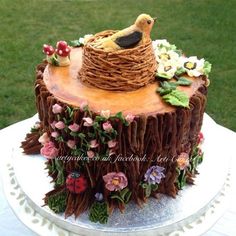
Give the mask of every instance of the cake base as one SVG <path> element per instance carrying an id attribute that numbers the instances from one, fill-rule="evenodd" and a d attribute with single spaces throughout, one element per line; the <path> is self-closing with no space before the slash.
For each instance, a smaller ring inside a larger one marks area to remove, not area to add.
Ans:
<path id="1" fill-rule="evenodd" d="M 205 116 L 203 127 L 203 131 L 206 138 L 203 148 L 205 155 L 204 161 L 199 168 L 200 175 L 196 179 L 195 185 L 185 189 L 174 199 L 165 196 L 161 196 L 158 204 L 156 199 L 149 199 L 148 203 L 142 210 L 132 204 L 128 204 L 125 214 L 115 211 L 109 220 L 107 225 L 94 224 L 89 221 L 86 213 L 83 213 L 76 221 L 73 216 L 65 219 L 63 215 L 56 215 L 47 207 L 42 207 L 44 194 L 46 191 L 51 189 L 50 180 L 47 176 L 46 171 L 43 171 L 44 165 L 44 159 L 39 156 L 26 156 L 22 154 L 20 149 L 15 149 L 12 153 L 12 161 L 9 157 L 9 163 L 5 165 L 5 180 L 4 178 L 5 191 L 10 204 L 20 219 L 33 230 L 39 234 L 44 234 L 57 235 L 60 233 L 69 234 L 69 231 L 86 235 L 100 234 L 105 235 L 126 233 L 126 235 L 149 235 L 155 233 L 173 233 L 174 229 L 180 235 L 194 231 L 193 235 L 202 233 L 215 222 L 222 213 L 225 205 L 229 182 L 227 176 L 229 164 L 229 155 L 224 155 L 224 162 L 219 161 L 224 150 L 215 150 L 215 147 L 220 147 L 216 139 L 217 126 L 209 117 Z M 32 119 L 32 125 L 36 119 Z"/>

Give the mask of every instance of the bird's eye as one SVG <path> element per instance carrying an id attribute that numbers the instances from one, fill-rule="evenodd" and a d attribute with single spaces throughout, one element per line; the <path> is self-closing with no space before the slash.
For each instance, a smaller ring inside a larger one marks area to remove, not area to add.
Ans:
<path id="1" fill-rule="evenodd" d="M 151 20 L 147 20 L 147 24 L 151 24 Z"/>

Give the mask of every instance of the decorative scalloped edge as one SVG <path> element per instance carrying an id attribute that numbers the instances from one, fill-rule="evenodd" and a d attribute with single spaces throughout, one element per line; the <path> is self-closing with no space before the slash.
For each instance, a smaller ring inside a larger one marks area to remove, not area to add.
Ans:
<path id="1" fill-rule="evenodd" d="M 62 228 L 48 219 L 39 214 L 29 203 L 26 196 L 23 192 L 20 186 L 17 181 L 14 169 L 11 163 L 7 163 L 4 167 L 5 174 L 4 175 L 4 188 L 7 199 L 10 205 L 17 216 L 21 221 L 33 231 L 41 235 L 47 235 L 74 236 L 79 236 Z M 172 232 L 167 232 L 161 235 L 175 236 L 194 235 L 198 235 L 205 232 L 216 222 L 226 209 L 227 205 L 227 197 L 228 197 L 231 184 L 231 175 L 232 174 L 228 173 L 224 185 L 221 190 L 221 191 L 213 201 L 209 203 L 209 208 L 196 219 L 193 221 L 183 226 L 178 226 L 178 229 Z M 145 231 L 147 234 L 148 236 L 148 231 Z M 131 232 L 129 235 L 133 235 Z M 132 232 L 135 234 L 136 232 Z"/>

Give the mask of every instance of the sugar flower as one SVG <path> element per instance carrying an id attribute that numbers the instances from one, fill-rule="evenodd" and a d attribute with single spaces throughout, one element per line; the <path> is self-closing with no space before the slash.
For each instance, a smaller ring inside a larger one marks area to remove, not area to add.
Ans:
<path id="1" fill-rule="evenodd" d="M 127 187 L 128 183 L 128 182 L 127 178 L 123 172 L 111 172 L 103 176 L 103 179 L 106 184 L 105 187 L 110 191 L 119 191 Z"/>
<path id="2" fill-rule="evenodd" d="M 41 126 L 39 121 L 35 122 L 35 123 L 32 128 L 33 129 L 38 130 L 40 127 Z"/>
<path id="3" fill-rule="evenodd" d="M 101 116 L 107 119 L 110 117 L 110 110 L 102 110 L 100 113 Z"/>
<path id="4" fill-rule="evenodd" d="M 107 141 L 109 142 L 107 143 L 109 148 L 113 148 L 116 147 L 117 143 L 117 141 L 115 140 L 109 140 L 111 141 Z"/>
<path id="5" fill-rule="evenodd" d="M 92 150 L 88 150 L 90 151 L 87 151 L 87 155 L 89 158 L 93 158 L 95 155 L 95 154 Z"/>
<path id="6" fill-rule="evenodd" d="M 182 170 L 186 169 L 189 165 L 189 157 L 188 153 L 183 152 L 181 153 L 180 154 L 177 159 L 177 164 L 180 170 Z"/>
<path id="7" fill-rule="evenodd" d="M 59 152 L 59 150 L 55 147 L 54 143 L 50 141 L 50 142 L 45 143 L 43 147 L 42 147 L 40 151 L 41 155 L 42 155 L 47 158 L 49 159 L 53 159 L 53 158 L 57 157 L 57 156 Z"/>
<path id="8" fill-rule="evenodd" d="M 55 114 L 61 113 L 62 111 L 62 107 L 58 104 L 54 104 L 52 107 L 52 112 Z"/>
<path id="9" fill-rule="evenodd" d="M 55 138 L 59 137 L 59 133 L 55 131 L 51 133 L 51 136 Z"/>
<path id="10" fill-rule="evenodd" d="M 76 145 L 75 141 L 73 140 L 68 140 L 67 142 L 67 146 L 72 149 L 75 149 Z"/>
<path id="11" fill-rule="evenodd" d="M 107 132 L 111 132 L 113 129 L 113 128 L 110 122 L 108 121 L 102 124 L 103 129 Z"/>
<path id="12" fill-rule="evenodd" d="M 49 125 L 54 129 L 55 129 L 55 125 L 57 122 L 58 121 L 54 121 Z"/>
<path id="13" fill-rule="evenodd" d="M 60 129 L 60 130 L 65 128 L 65 126 L 64 122 L 60 121 L 59 121 L 55 123 L 55 128 Z"/>
<path id="14" fill-rule="evenodd" d="M 99 192 L 98 191 L 95 195 L 95 199 L 98 201 L 103 201 L 104 197 L 103 199 L 103 194 Z"/>
<path id="15" fill-rule="evenodd" d="M 88 102 L 87 101 L 83 101 L 80 105 L 80 109 L 82 112 L 85 108 L 86 107 L 88 106 Z"/>
<path id="16" fill-rule="evenodd" d="M 159 40 L 155 40 L 152 42 L 153 46 L 154 49 L 158 47 L 165 47 L 169 48 L 171 46 L 169 42 L 165 39 L 161 39 Z"/>
<path id="17" fill-rule="evenodd" d="M 97 148 L 99 145 L 96 139 L 95 140 L 91 140 L 89 144 L 90 146 L 90 148 Z"/>
<path id="18" fill-rule="evenodd" d="M 181 61 L 182 66 L 185 70 L 188 75 L 193 77 L 197 77 L 204 74 L 204 65 L 205 61 L 204 59 L 200 59 L 200 60 L 195 56 L 191 56 L 193 57 L 182 57 L 180 61 Z"/>
<path id="19" fill-rule="evenodd" d="M 86 117 L 82 119 L 86 122 L 84 122 L 84 126 L 91 127 L 89 126 L 93 126 L 93 122 L 92 118 L 88 117 Z"/>
<path id="20" fill-rule="evenodd" d="M 84 37 L 80 37 L 79 39 L 79 43 L 82 45 L 83 45 L 94 35 L 92 34 L 88 34 L 84 35 Z"/>
<path id="21" fill-rule="evenodd" d="M 144 180 L 149 184 L 158 184 L 162 181 L 160 180 L 165 177 L 164 173 L 162 172 L 166 169 L 162 167 L 161 167 L 157 165 L 155 166 L 153 166 L 149 168 L 146 172 L 144 176 Z"/>
<path id="22" fill-rule="evenodd" d="M 175 65 L 171 65 L 171 64 L 167 62 L 168 63 L 160 63 L 158 66 L 157 71 L 157 75 L 160 77 L 168 79 L 174 78 L 173 77 L 175 74 L 177 70 L 177 67 Z"/>
<path id="23" fill-rule="evenodd" d="M 200 145 L 204 142 L 204 137 L 202 132 L 201 131 L 198 135 L 198 137 L 197 144 Z"/>
<path id="24" fill-rule="evenodd" d="M 125 117 L 125 119 L 129 124 L 132 123 L 135 117 L 135 116 L 131 114 L 127 114 Z"/>
<path id="25" fill-rule="evenodd" d="M 38 141 L 42 144 L 44 145 L 46 143 L 50 141 L 50 140 L 48 136 L 47 132 L 45 132 L 39 137 Z"/>
<path id="26" fill-rule="evenodd" d="M 79 130 L 80 126 L 78 124 L 74 123 L 68 126 L 68 128 L 73 132 L 77 132 Z"/>

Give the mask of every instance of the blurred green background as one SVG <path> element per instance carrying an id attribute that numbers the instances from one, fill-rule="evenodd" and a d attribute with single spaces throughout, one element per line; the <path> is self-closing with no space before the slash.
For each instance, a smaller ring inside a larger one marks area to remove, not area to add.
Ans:
<path id="1" fill-rule="evenodd" d="M 85 34 L 98 32 L 107 29 L 119 29 L 129 26 L 140 13 L 144 12 L 158 17 L 158 23 L 152 32 L 152 39 L 160 39 L 165 38 L 170 42 L 175 44 L 187 54 L 205 58 L 213 64 L 213 69 L 210 75 L 211 83 L 208 98 L 207 113 L 220 124 L 236 131 L 236 44 L 236 0 L 230 0 L 225 1 L 219 0 L 151 0 L 141 1 L 133 0 L 129 1 L 109 0 L 103 1 L 47 0 L 18 1 L 0 0 L 0 128 L 4 127 L 31 116 L 36 113 L 33 88 L 35 67 L 44 57 L 41 46 L 45 43 L 54 44 L 59 40 L 74 40 Z"/>

